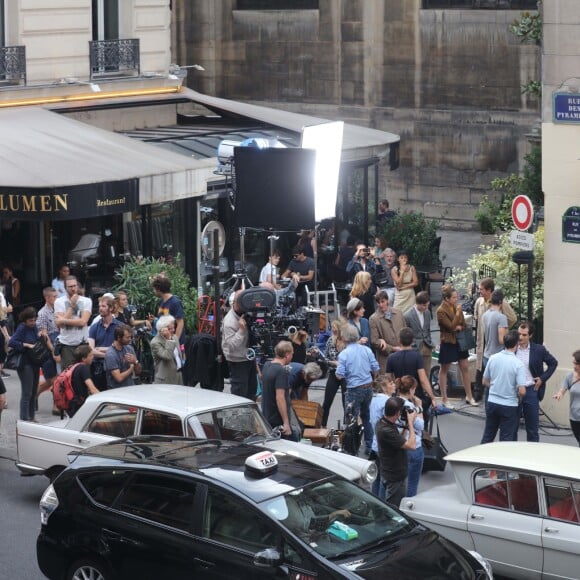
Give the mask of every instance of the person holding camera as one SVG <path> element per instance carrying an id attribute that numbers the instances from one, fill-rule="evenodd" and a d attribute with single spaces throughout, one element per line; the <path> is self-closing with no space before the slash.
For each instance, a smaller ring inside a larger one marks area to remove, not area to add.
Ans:
<path id="1" fill-rule="evenodd" d="M 416 449 L 417 439 L 414 424 L 416 417 L 416 412 L 407 410 L 407 425 L 401 434 L 398 426 L 404 406 L 404 400 L 398 397 L 390 397 L 385 404 L 384 415 L 377 423 L 375 428 L 379 453 L 381 484 L 384 489 L 384 500 L 398 508 L 407 491 L 408 462 L 407 451 Z M 409 431 L 406 437 L 405 431 Z"/>
<path id="2" fill-rule="evenodd" d="M 365 244 L 359 243 L 356 247 L 355 253 L 353 257 L 346 266 L 346 271 L 353 280 L 358 272 L 369 272 L 372 278 L 374 279 L 376 272 L 375 262 L 371 256 L 371 251 Z"/>
<path id="3" fill-rule="evenodd" d="M 223 319 L 222 336 L 222 351 L 229 368 L 230 374 L 231 393 L 240 396 L 255 400 L 257 389 L 257 377 L 255 361 L 247 358 L 249 342 L 249 333 L 248 324 L 243 315 L 243 311 L 238 302 L 239 295 L 244 290 L 238 290 L 234 295 L 232 307 Z"/>

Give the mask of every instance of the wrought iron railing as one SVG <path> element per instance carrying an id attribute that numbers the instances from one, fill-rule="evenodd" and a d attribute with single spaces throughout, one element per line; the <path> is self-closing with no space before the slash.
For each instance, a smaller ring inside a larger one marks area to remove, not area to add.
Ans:
<path id="1" fill-rule="evenodd" d="M 140 50 L 139 39 L 116 39 L 112 40 L 104 40 L 90 41 L 90 65 L 91 69 L 90 73 L 91 79 L 96 77 L 121 74 L 132 76 L 138 76 L 140 73 Z"/>
<path id="2" fill-rule="evenodd" d="M 6 47 L 0 47 L 0 84 L 26 84 L 26 63 L 25 46 L 10 46 Z"/>

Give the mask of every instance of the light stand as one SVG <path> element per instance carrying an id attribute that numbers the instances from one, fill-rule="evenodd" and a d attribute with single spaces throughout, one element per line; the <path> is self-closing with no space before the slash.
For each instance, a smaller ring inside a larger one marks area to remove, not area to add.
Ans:
<path id="1" fill-rule="evenodd" d="M 268 238 L 270 246 L 269 256 L 271 257 L 273 255 L 275 248 L 275 242 L 279 240 L 279 236 L 276 236 L 273 232 Z M 278 279 L 278 268 L 280 268 L 276 266 L 271 267 L 272 281 L 272 285 L 276 286 Z"/>
<path id="2" fill-rule="evenodd" d="M 222 372 L 222 362 L 221 329 L 221 311 L 220 288 L 220 268 L 219 237 L 219 232 L 217 228 L 213 232 L 213 247 L 212 266 L 214 286 L 215 308 L 214 320 L 216 332 L 216 359 L 217 363 L 216 386 L 218 391 L 223 392 L 224 388 L 224 382 Z"/>

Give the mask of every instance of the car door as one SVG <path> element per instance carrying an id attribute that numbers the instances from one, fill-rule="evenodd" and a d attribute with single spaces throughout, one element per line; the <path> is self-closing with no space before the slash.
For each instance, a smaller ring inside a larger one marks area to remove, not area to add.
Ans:
<path id="1" fill-rule="evenodd" d="M 567 579 L 578 578 L 579 574 L 580 550 L 580 483 L 552 478 L 544 478 L 544 490 L 546 501 L 547 512 L 542 524 L 542 541 L 544 549 L 543 579 Z"/>
<path id="2" fill-rule="evenodd" d="M 107 520 L 103 521 L 102 530 L 103 538 L 110 552 L 114 568 L 122 578 L 184 578 L 195 577 L 196 569 L 193 546 L 192 525 L 194 518 L 194 506 L 197 483 L 190 478 L 181 478 L 170 474 L 156 473 L 145 471 L 134 474 L 112 505 L 113 511 L 108 513 Z"/>
<path id="3" fill-rule="evenodd" d="M 203 546 L 203 556 L 196 557 L 196 564 L 204 568 L 203 575 L 204 579 L 231 580 L 234 569 L 236 580 L 267 580 L 280 579 L 309 580 L 329 578 L 313 559 L 298 546 L 287 539 L 279 527 L 257 510 L 253 510 L 250 504 L 242 498 L 209 485 L 207 492 L 200 533 L 200 541 Z M 284 559 L 284 565 L 275 569 L 257 567 L 254 563 L 255 554 L 267 548 L 274 548 L 280 552 Z"/>
<path id="4" fill-rule="evenodd" d="M 542 549 L 542 524 L 536 476 L 522 473 L 481 469 L 474 474 L 474 502 L 468 513 L 468 530 L 472 537 L 476 550 L 490 561 L 495 572 L 515 578 L 529 580 L 541 578 L 543 554 Z"/>

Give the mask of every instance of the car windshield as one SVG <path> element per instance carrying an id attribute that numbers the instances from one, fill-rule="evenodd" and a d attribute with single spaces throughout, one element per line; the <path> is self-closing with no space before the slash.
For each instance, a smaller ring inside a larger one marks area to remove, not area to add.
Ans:
<path id="1" fill-rule="evenodd" d="M 293 491 L 263 502 L 264 509 L 284 526 L 303 540 L 313 549 L 326 558 L 336 558 L 344 556 L 348 553 L 360 553 L 371 547 L 410 529 L 413 524 L 402 515 L 377 498 L 351 482 L 340 479 L 332 479 Z"/>
<path id="2" fill-rule="evenodd" d="M 188 434 L 193 437 L 241 442 L 249 439 L 253 440 L 268 439 L 271 434 L 271 428 L 255 404 L 248 404 L 214 410 L 193 415 L 188 418 Z"/>

